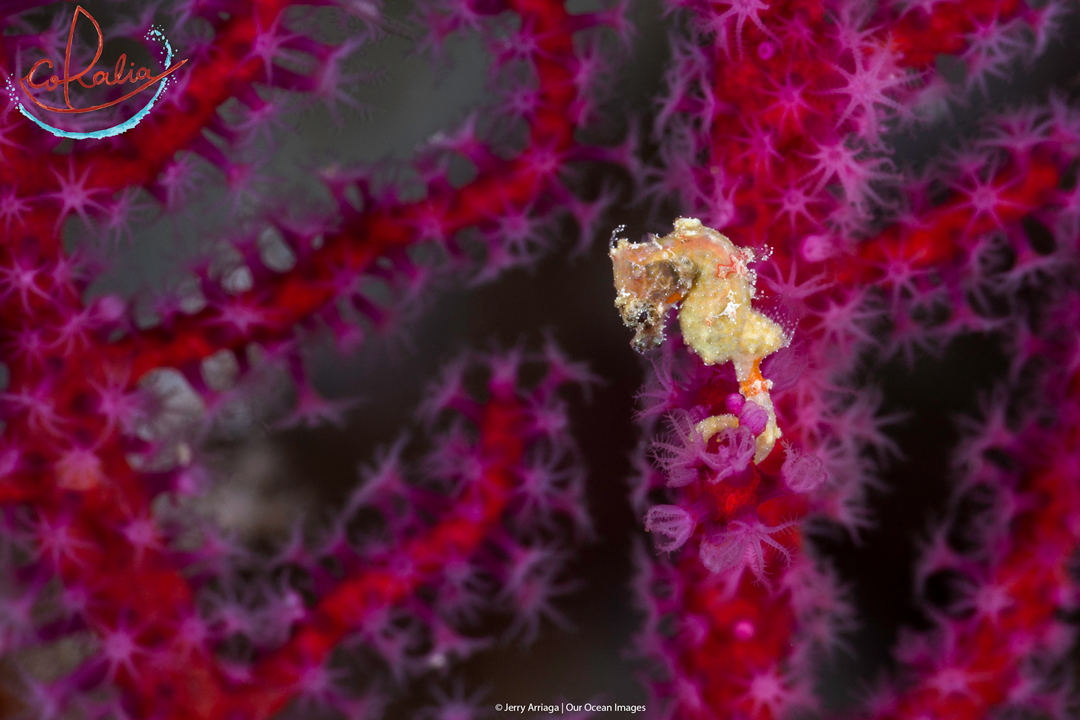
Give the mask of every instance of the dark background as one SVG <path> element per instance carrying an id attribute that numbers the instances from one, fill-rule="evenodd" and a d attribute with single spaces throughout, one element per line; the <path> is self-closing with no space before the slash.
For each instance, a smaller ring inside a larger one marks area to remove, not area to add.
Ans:
<path id="1" fill-rule="evenodd" d="M 569 633 L 548 625 L 531 648 L 505 647 L 482 653 L 451 674 L 465 677 L 467 688 L 489 687 L 489 704 L 595 700 L 634 704 L 646 700 L 626 651 L 639 619 L 630 589 L 632 545 L 645 537 L 627 499 L 628 456 L 638 437 L 631 416 L 645 370 L 616 314 L 606 236 L 615 225 L 626 224 L 629 238 L 669 231 L 674 212 L 657 222 L 642 208 L 626 202 L 614 208 L 588 255 L 570 258 L 571 236 L 531 270 L 512 270 L 484 287 L 443 289 L 429 297 L 423 311 L 348 355 L 338 354 L 328 342 L 318 343 L 309 358 L 317 390 L 333 399 L 359 398 L 342 427 L 279 430 L 258 421 L 239 434 L 211 438 L 206 448 L 221 482 L 249 489 L 250 513 L 266 515 L 236 522 L 253 537 L 274 539 L 300 509 L 316 520 L 334 510 L 358 479 L 357 468 L 414 423 L 411 416 L 440 366 L 464 349 L 537 343 L 548 329 L 572 358 L 584 360 L 606 381 L 586 404 L 578 394 L 573 401 L 573 428 L 589 467 L 589 502 L 600 540 L 579 550 L 569 574 L 585 584 L 559 605 L 576 627 Z M 950 453 L 959 438 L 952 419 L 958 413 L 975 413 L 977 393 L 989 390 L 1006 365 L 994 339 L 973 337 L 954 344 L 941 359 L 921 358 L 912 371 L 896 362 L 879 370 L 889 410 L 908 411 L 908 419 L 891 430 L 905 455 L 884 476 L 890 492 L 872 497 L 876 527 L 860 541 L 818 538 L 814 546 L 830 557 L 853 587 L 862 625 L 852 642 L 854 652 L 823 668 L 821 687 L 831 707 L 849 706 L 859 688 L 887 667 L 898 627 L 925 625 L 911 589 L 916 544 L 946 505 Z M 366 76 L 354 91 L 364 110 L 342 108 L 340 125 L 326 111 L 298 110 L 273 140 L 272 159 L 264 169 L 276 193 L 312 193 L 311 169 L 325 162 L 406 162 L 416 146 L 436 131 L 449 130 L 485 100 L 486 57 L 476 39 L 454 39 L 447 45 L 449 64 L 434 68 L 427 59 L 410 55 L 411 41 L 390 35 L 360 51 L 353 67 Z M 214 190 L 221 180 L 207 169 L 206 183 L 183 212 L 152 219 L 116 249 L 98 244 L 76 220 L 65 229 L 70 243 L 108 259 L 108 269 L 89 294 L 118 291 L 127 295 L 176 281 L 175 264 L 195 251 L 228 221 Z M 975 97 L 949 120 L 894 139 L 896 163 L 920 167 L 962 136 L 972 136 L 988 113 L 1024 102 L 1042 103 L 1051 88 L 1074 95 L 1080 60 L 1074 46 L 1080 27 L 1073 16 L 1061 41 L 1030 67 L 1018 63 L 1010 80 L 992 82 L 990 98 Z M 631 52 L 621 62 L 605 114 L 617 129 L 630 112 L 647 117 L 661 93 L 670 24 L 655 1 L 634 2 L 630 13 L 638 30 Z M 422 680 L 409 699 L 389 709 L 393 718 L 431 701 Z M 405 19 L 409 5 L 395 0 L 384 11 Z M 84 3 L 103 23 L 114 7 Z M 598 167 L 590 180 L 598 184 L 611 172 Z"/>

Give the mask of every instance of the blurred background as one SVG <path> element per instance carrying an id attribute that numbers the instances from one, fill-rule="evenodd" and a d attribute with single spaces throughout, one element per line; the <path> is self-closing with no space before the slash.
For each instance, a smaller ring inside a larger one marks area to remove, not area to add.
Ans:
<path id="1" fill-rule="evenodd" d="M 648 366 L 632 349 L 616 312 L 606 238 L 620 224 L 631 239 L 670 231 L 677 207 L 644 207 L 633 200 L 628 177 L 600 165 L 583 173 L 583 196 L 592 198 L 606 182 L 622 192 L 587 253 L 573 256 L 574 229 L 532 268 L 506 272 L 493 282 L 475 286 L 446 284 L 355 350 L 343 354 L 326 338 L 313 337 L 307 358 L 318 390 L 327 398 L 351 402 L 340 426 L 280 428 L 276 421 L 291 402 L 287 389 L 263 410 L 221 425 L 201 441 L 219 488 L 206 510 L 255 546 L 279 543 L 299 517 L 312 528 L 335 511 L 359 479 L 358 470 L 404 431 L 417 430 L 412 416 L 440 367 L 464 350 L 524 345 L 535 348 L 548 330 L 571 358 L 585 361 L 604 381 L 587 403 L 579 393 L 572 398 L 573 431 L 589 465 L 588 498 L 599 539 L 579 547 L 568 576 L 580 581 L 577 590 L 558 604 L 574 628 L 545 627 L 535 645 L 496 647 L 451 670 L 443 686 L 460 677 L 469 691 L 486 687 L 490 704 L 598 700 L 630 704 L 646 701 L 633 675 L 641 668 L 628 652 L 639 617 L 630 588 L 633 546 L 648 541 L 627 499 L 631 452 L 638 440 L 633 419 L 636 395 Z M 862 622 L 848 653 L 822 669 L 820 688 L 829 708 L 846 708 L 889 664 L 889 651 L 900 628 L 925 626 L 912 597 L 912 570 L 918 543 L 947 500 L 951 450 L 959 439 L 953 417 L 976 412 L 978 393 L 988 392 L 1006 365 L 994 341 L 974 337 L 950 347 L 941 358 L 921 358 L 912 370 L 897 362 L 879 376 L 889 411 L 907 413 L 890 431 L 905 455 L 885 475 L 889 491 L 873 496 L 874 528 L 857 543 L 843 534 L 814 536 L 813 547 L 832 559 L 853 590 Z M 249 192 L 252 204 L 288 197 L 293 202 L 321 202 L 312 172 L 330 165 L 367 165 L 391 178 L 424 142 L 439 132 L 450 132 L 486 103 L 488 58 L 476 37 L 451 37 L 437 62 L 415 50 L 423 28 L 410 20 L 411 2 L 392 0 L 383 7 L 388 32 L 366 44 L 347 65 L 357 82 L 336 109 L 296 107 L 268 139 Z M 104 238 L 75 219 L 64 229 L 67 243 L 103 269 L 88 293 L 140 297 L 184 282 L 177 268 L 229 232 L 225 180 L 204 162 L 190 184 L 186 207 L 179 213 L 159 213 L 150 205 L 130 237 Z M 1018 63 L 1009 75 L 932 127 L 893 138 L 895 163 L 916 168 L 978 131 L 980 121 L 995 111 L 1029 102 L 1044 102 L 1049 92 L 1078 94 L 1080 21 L 1073 14 L 1062 36 L 1035 63 Z M 645 159 L 653 155 L 649 118 L 662 94 L 669 34 L 680 25 L 656 0 L 632 0 L 629 16 L 637 29 L 631 49 L 616 62 L 596 140 L 613 144 L 627 131 L 627 117 L 640 120 Z M 388 714 L 401 718 L 432 702 L 426 678 Z M 131 10 L 126 3 L 84 2 L 103 25 Z M 342 26 L 320 11 L 309 18 L 330 38 L 360 31 L 360 26 Z M 571 8 L 580 12 L 597 5 L 574 0 Z M 44 8 L 70 17 L 71 6 Z"/>

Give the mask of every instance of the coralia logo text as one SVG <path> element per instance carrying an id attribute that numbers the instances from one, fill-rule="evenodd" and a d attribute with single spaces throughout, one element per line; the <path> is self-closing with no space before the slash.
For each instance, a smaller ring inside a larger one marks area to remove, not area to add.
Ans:
<path id="1" fill-rule="evenodd" d="M 118 135 L 136 126 L 150 111 L 166 86 L 170 75 L 188 61 L 186 59 L 171 65 L 173 52 L 170 44 L 158 28 L 151 29 L 146 36 L 162 43 L 166 54 L 164 71 L 153 76 L 147 67 L 135 69 L 134 65 L 128 67 L 126 53 L 119 56 L 112 74 L 104 70 L 93 71 L 102 54 L 104 41 L 100 25 L 83 7 L 77 5 L 72 19 L 61 76 L 54 74 L 46 79 L 41 79 L 43 65 L 46 72 L 54 67 L 53 61 L 47 58 L 37 61 L 19 83 L 29 101 L 46 112 L 68 115 L 88 113 L 114 106 L 157 84 L 157 89 L 146 105 L 130 118 L 114 126 L 95 131 L 73 132 L 52 126 L 29 112 L 22 102 L 16 102 L 20 112 L 40 127 L 59 137 L 77 139 L 96 139 Z M 75 28 L 81 14 L 92 23 L 97 35 L 97 47 L 93 59 L 86 68 L 74 73 L 70 67 Z M 135 85 L 134 89 L 111 101 L 87 107 L 75 107 L 71 101 L 70 85 L 77 81 L 84 89 L 125 84 Z M 41 102 L 31 91 L 43 89 L 50 92 L 62 86 L 65 106 L 57 107 Z"/>

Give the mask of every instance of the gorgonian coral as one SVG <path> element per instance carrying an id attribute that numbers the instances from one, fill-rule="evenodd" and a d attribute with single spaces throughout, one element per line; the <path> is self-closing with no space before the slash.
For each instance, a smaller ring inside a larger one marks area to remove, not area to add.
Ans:
<path id="1" fill-rule="evenodd" d="M 647 712 L 657 717 L 769 719 L 817 710 L 898 718 L 1073 715 L 1080 116 L 1066 80 L 1007 109 L 998 99 L 1009 77 L 1046 89 L 1031 65 L 1076 29 L 1070 0 L 724 0 L 666 2 L 660 7 L 555 0 L 447 0 L 409 5 L 285 0 L 187 0 L 86 6 L 103 31 L 102 61 L 151 65 L 162 33 L 184 60 L 152 109 L 133 129 L 105 139 L 59 139 L 25 117 L 16 106 L 20 78 L 40 59 L 64 57 L 73 9 L 29 0 L 3 3 L 0 62 L 14 94 L 0 118 L 0 648 L 7 714 L 37 718 L 484 717 L 498 704 L 557 706 L 562 692 L 515 698 L 505 679 L 486 696 L 471 686 L 516 666 L 538 687 L 545 672 L 648 694 Z M 864 699 L 815 692 L 849 643 L 861 666 L 883 668 L 865 641 L 879 631 L 864 595 L 882 576 L 859 577 L 846 562 L 908 493 L 943 493 L 926 472 L 905 428 L 926 427 L 940 441 L 938 401 L 963 382 L 923 382 L 927 403 L 888 384 L 904 365 L 925 377 L 926 360 L 964 352 L 961 365 L 983 393 L 977 418 L 961 421 L 950 496 L 900 542 L 924 538 L 911 572 L 922 625 L 901 633 L 888 679 Z M 449 91 L 401 92 L 419 129 L 404 144 L 410 157 L 371 163 L 389 144 L 365 122 L 361 95 L 379 76 L 367 63 L 390 44 L 421 54 L 443 69 Z M 337 495 L 305 501 L 315 466 L 342 447 L 390 437 L 405 411 L 356 402 L 363 380 L 402 406 L 427 387 L 411 434 L 387 445 L 358 477 L 335 470 Z M 612 658 L 630 639 L 609 642 L 607 664 L 549 647 L 579 615 L 599 625 L 640 606 L 633 646 L 643 689 Z M 596 384 L 594 375 L 547 340 L 542 346 L 512 343 L 545 325 L 609 381 L 592 422 L 574 417 L 561 388 Z M 610 297 L 648 355 L 628 504 L 619 481 L 632 442 L 628 416 L 635 375 Z M 338 393 L 316 381 L 335 356 L 398 342 L 393 360 L 340 369 Z M 494 313 L 510 349 L 445 357 L 449 345 L 491 334 Z M 139 104 L 54 121 L 75 132 L 123 121 Z M 597 234 L 620 220 L 654 237 L 604 248 Z M 114 86 L 82 87 L 72 99 L 120 95 Z M 256 480 L 283 477 L 286 490 L 268 499 Z M 94 43 L 75 42 L 72 60 L 81 66 L 95 55 Z M 536 655 L 513 655 L 498 641 L 532 644 Z M 638 550 L 619 542 L 629 531 L 644 539 Z"/>

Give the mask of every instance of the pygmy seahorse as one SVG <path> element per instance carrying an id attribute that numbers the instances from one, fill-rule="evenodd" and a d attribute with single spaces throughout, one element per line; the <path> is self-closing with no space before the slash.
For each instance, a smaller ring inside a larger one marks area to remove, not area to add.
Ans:
<path id="1" fill-rule="evenodd" d="M 736 247 L 727 237 L 692 218 L 677 218 L 671 234 L 634 245 L 622 237 L 613 243 L 609 254 L 612 259 L 617 296 L 615 302 L 625 324 L 636 331 L 632 344 L 640 352 L 659 346 L 664 341 L 664 319 L 670 308 L 679 307 L 678 317 L 684 341 L 707 365 L 733 361 L 742 396 L 760 406 L 768 413 L 768 423 L 756 441 L 755 463 L 767 457 L 782 434 L 777 425 L 774 407 L 769 392 L 773 384 L 760 374 L 760 360 L 789 344 L 790 338 L 778 324 L 751 306 L 756 293 L 756 273 L 748 265 L 756 259 L 753 249 Z M 707 418 L 696 425 L 705 440 L 726 427 L 738 426 L 737 417 L 727 414 Z"/>

